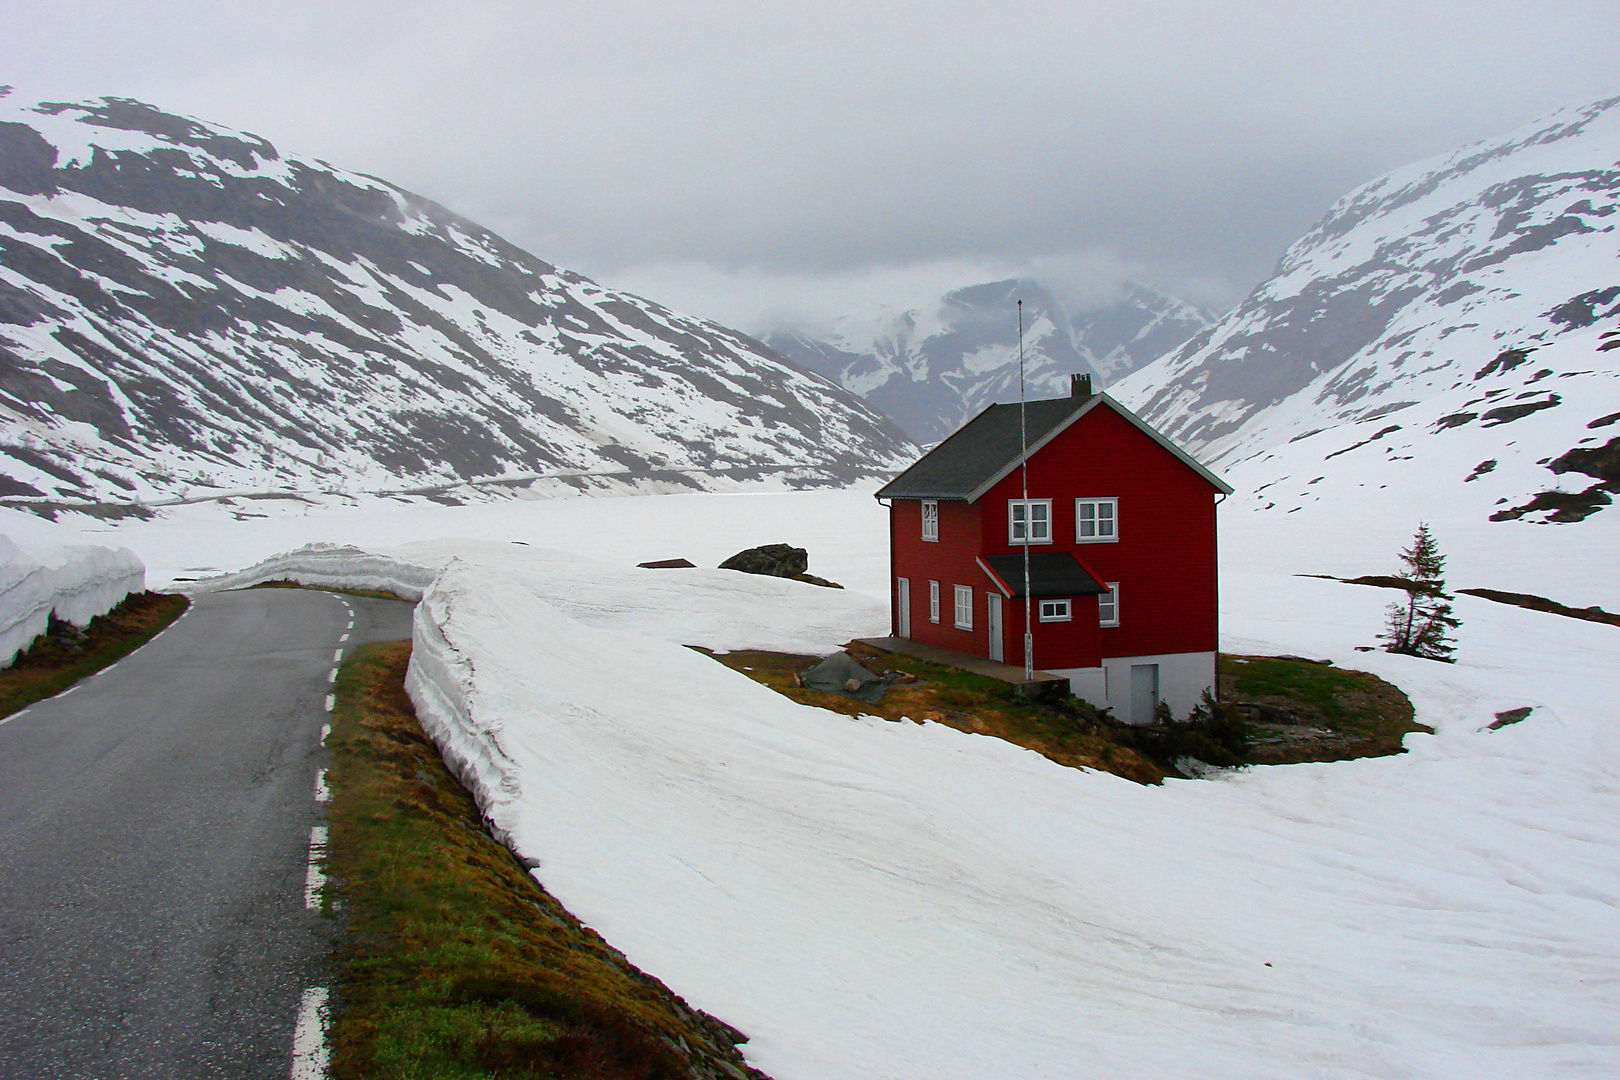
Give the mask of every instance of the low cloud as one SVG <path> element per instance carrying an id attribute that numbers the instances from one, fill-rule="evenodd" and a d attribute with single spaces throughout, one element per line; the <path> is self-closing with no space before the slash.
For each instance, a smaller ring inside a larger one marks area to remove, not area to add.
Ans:
<path id="1" fill-rule="evenodd" d="M 1518 125 L 1556 107 L 1593 99 L 1620 87 L 1620 7 L 1594 0 L 1295 3 L 1279 0 L 1125 5 L 1057 2 L 770 5 L 739 2 L 663 5 L 631 0 L 445 3 L 402 0 L 234 6 L 196 0 L 65 0 L 0 7 L 0 78 L 56 97 L 121 94 L 265 135 L 285 148 L 384 177 L 469 215 L 547 259 L 705 315 L 756 326 L 774 312 L 827 312 L 842 302 L 882 295 L 889 304 L 1000 276 L 1037 272 L 1082 299 L 1133 277 L 1217 309 L 1235 303 L 1340 194 L 1388 169 Z"/>

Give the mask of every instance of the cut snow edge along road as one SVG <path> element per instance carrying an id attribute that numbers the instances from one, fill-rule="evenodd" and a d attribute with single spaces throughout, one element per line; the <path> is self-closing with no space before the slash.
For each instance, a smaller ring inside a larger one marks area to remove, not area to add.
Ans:
<path id="1" fill-rule="evenodd" d="M 310 837 L 323 816 L 316 797 L 328 678 L 341 635 L 353 643 L 409 637 L 409 605 L 290 589 L 202 594 L 173 626 L 119 664 L 79 683 L 74 693 L 37 703 L 0 729 L 0 1075 L 32 1077 L 278 1077 L 312 1075 L 325 1050 L 309 1033 L 309 990 L 323 987 L 333 928 L 307 901 Z"/>

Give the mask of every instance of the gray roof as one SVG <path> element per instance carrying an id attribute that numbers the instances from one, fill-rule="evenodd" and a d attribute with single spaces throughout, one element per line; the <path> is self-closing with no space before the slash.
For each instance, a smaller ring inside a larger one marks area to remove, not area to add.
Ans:
<path id="1" fill-rule="evenodd" d="M 1019 406 L 1013 403 L 988 407 L 876 493 L 876 498 L 918 498 L 973 501 L 1019 465 L 1021 440 Z M 1233 489 L 1136 415 L 1105 394 L 1027 402 L 1027 441 L 1031 456 L 1084 413 L 1104 402 L 1225 494 Z"/>
<path id="2" fill-rule="evenodd" d="M 1070 551 L 1054 552 L 1031 552 L 1029 558 L 1030 585 L 1029 596 L 1034 597 L 1061 597 L 1104 594 L 1109 590 L 1091 575 Z M 1024 597 L 1024 554 L 1020 553 L 983 555 L 983 561 L 1014 598 Z"/>

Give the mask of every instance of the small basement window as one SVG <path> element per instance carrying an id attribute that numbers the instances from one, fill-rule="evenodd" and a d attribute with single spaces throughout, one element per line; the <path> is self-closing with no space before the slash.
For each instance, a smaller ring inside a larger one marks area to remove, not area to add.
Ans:
<path id="1" fill-rule="evenodd" d="M 934 500 L 922 500 L 921 505 L 921 540 L 926 541 L 938 542 L 939 538 L 939 521 L 938 502 Z"/>
<path id="2" fill-rule="evenodd" d="M 971 630 L 973 625 L 973 592 L 970 586 L 954 585 L 954 624 L 957 629 Z"/>
<path id="3" fill-rule="evenodd" d="M 1076 499 L 1076 540 L 1080 543 L 1109 542 L 1118 541 L 1118 525 L 1117 498 Z"/>
<path id="4" fill-rule="evenodd" d="M 1009 543 L 1014 545 L 1031 544 L 1048 544 L 1052 542 L 1051 521 L 1051 499 L 1009 500 Z"/>
<path id="5" fill-rule="evenodd" d="M 1051 599 L 1039 601 L 1039 622 L 1052 622 L 1071 621 L 1072 617 L 1071 601 L 1067 599 Z"/>

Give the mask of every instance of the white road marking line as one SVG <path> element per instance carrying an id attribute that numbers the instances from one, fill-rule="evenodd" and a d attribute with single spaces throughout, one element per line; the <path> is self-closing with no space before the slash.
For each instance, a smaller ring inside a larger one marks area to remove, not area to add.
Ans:
<path id="1" fill-rule="evenodd" d="M 29 709 L 23 709 L 7 717 L 0 718 L 0 726 L 7 724 L 14 720 L 19 719 L 24 716 L 31 710 Z"/>
<path id="2" fill-rule="evenodd" d="M 312 826 L 310 834 L 308 861 L 306 873 L 305 898 L 306 908 L 310 910 L 319 910 L 321 906 L 321 896 L 327 879 L 322 864 L 325 854 L 327 838 L 327 828 L 323 826 Z"/>
<path id="3" fill-rule="evenodd" d="M 334 663 L 340 663 L 343 658 L 343 650 L 340 648 L 335 650 L 333 659 Z"/>
<path id="4" fill-rule="evenodd" d="M 340 638 L 340 643 L 348 641 L 350 636 L 350 632 L 345 632 Z"/>
<path id="5" fill-rule="evenodd" d="M 338 670 L 335 666 L 329 673 L 328 681 L 335 684 L 338 672 Z"/>
<path id="6" fill-rule="evenodd" d="M 330 802 L 331 794 L 327 779 L 327 769 L 323 767 L 318 769 L 315 781 L 315 800 L 320 803 Z"/>
<path id="7" fill-rule="evenodd" d="M 329 713 L 333 711 L 335 704 L 335 694 L 328 694 L 325 698 L 325 711 Z M 329 730 L 329 725 L 328 728 L 323 730 Z"/>
<path id="8" fill-rule="evenodd" d="M 322 725 L 320 736 L 321 745 L 324 746 L 331 732 L 331 725 L 328 723 Z"/>
<path id="9" fill-rule="evenodd" d="M 326 1080 L 328 1075 L 329 1053 L 327 1030 L 329 1021 L 328 990 L 323 987 L 309 987 L 303 991 L 293 1037 L 292 1062 L 288 1080 Z"/>

